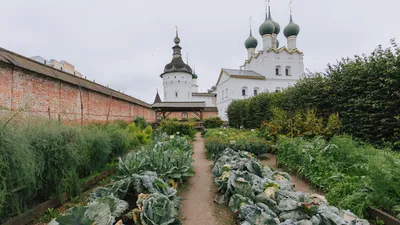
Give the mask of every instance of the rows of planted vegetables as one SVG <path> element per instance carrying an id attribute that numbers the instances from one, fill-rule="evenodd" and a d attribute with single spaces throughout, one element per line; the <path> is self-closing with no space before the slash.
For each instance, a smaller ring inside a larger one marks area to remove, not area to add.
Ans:
<path id="1" fill-rule="evenodd" d="M 189 177 L 194 175 L 192 164 L 192 158 L 193 150 L 189 141 L 184 137 L 176 137 L 165 134 L 155 134 L 151 144 L 134 153 L 128 154 L 124 159 L 120 159 L 117 171 L 119 177 L 113 183 L 105 187 L 96 188 L 91 194 L 90 202 L 86 205 L 78 206 L 68 210 L 64 215 L 57 218 L 50 222 L 50 225 L 68 225 L 72 224 L 83 225 L 101 224 L 101 225 L 124 224 L 139 224 L 143 225 L 170 224 L 181 224 L 178 216 L 180 204 L 180 200 L 177 196 L 177 184 L 183 182 Z"/>
<path id="2" fill-rule="evenodd" d="M 298 192 L 294 192 L 294 186 L 291 182 L 290 175 L 286 173 L 272 170 L 271 168 L 261 165 L 251 153 L 242 151 L 237 151 L 227 148 L 214 163 L 213 174 L 218 187 L 218 194 L 215 201 L 221 204 L 228 203 L 230 208 L 234 213 L 238 224 L 247 225 L 256 225 L 261 224 L 276 225 L 280 224 L 291 225 L 343 225 L 347 224 L 368 225 L 368 221 L 358 218 L 349 211 L 343 211 L 329 204 L 325 198 L 321 195 Z"/>

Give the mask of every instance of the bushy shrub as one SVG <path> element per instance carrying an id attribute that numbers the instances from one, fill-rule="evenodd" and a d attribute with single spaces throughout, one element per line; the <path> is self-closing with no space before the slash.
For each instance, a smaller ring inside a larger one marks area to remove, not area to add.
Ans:
<path id="1" fill-rule="evenodd" d="M 285 135 L 289 137 L 297 137 L 301 136 L 310 137 L 322 136 L 328 139 L 330 138 L 339 131 L 341 123 L 337 114 L 331 114 L 326 122 L 322 117 L 318 117 L 316 111 L 312 109 L 302 110 L 298 111 L 292 116 L 285 111 L 279 108 L 272 108 L 272 116 L 270 120 L 263 122 L 260 130 L 263 135 L 268 139 L 275 141 L 278 135 Z"/>
<path id="2" fill-rule="evenodd" d="M 138 117 L 136 118 L 135 118 L 134 122 L 139 128 L 143 130 L 144 129 L 148 126 L 148 125 L 145 119 L 143 118 L 145 117 Z"/>
<path id="3" fill-rule="evenodd" d="M 223 122 L 220 117 L 209 117 L 204 120 L 204 124 L 205 128 L 218 128 L 222 126 L 223 124 Z"/>
<path id="4" fill-rule="evenodd" d="M 256 155 L 260 155 L 269 151 L 269 145 L 267 141 L 263 138 L 259 138 L 259 132 L 255 130 L 256 131 L 233 129 L 213 129 L 208 131 L 205 135 L 205 146 L 208 157 L 214 158 L 214 159 L 218 158 L 223 151 L 227 148 L 230 148 L 236 151 L 240 150 L 250 152 Z"/>
<path id="5" fill-rule="evenodd" d="M 330 137 L 339 131 L 356 137 L 380 147 L 385 146 L 387 142 L 393 145 L 396 149 L 400 149 L 400 124 L 399 120 L 400 110 L 400 96 L 398 92 L 400 84 L 400 49 L 395 41 L 391 41 L 391 47 L 386 49 L 379 46 L 369 55 L 356 56 L 352 59 L 348 58 L 343 59 L 335 65 L 329 65 L 325 73 L 308 74 L 297 82 L 293 87 L 289 87 L 280 93 L 268 93 L 244 100 L 233 101 L 228 107 L 227 113 L 231 127 L 259 128 L 262 122 L 271 120 L 271 109 L 278 107 L 292 117 L 299 111 L 304 111 L 310 109 L 315 109 L 317 118 L 322 117 L 324 121 L 328 121 L 330 116 L 335 114 L 339 117 L 342 124 L 341 129 L 331 129 Z"/>
<path id="6" fill-rule="evenodd" d="M 182 122 L 170 120 L 163 120 L 160 125 L 161 131 L 166 133 L 169 135 L 185 135 L 193 138 L 196 133 L 195 128 L 195 124 L 191 122 Z"/>
<path id="7" fill-rule="evenodd" d="M 302 138 L 289 138 L 281 136 L 279 140 L 277 157 L 278 163 L 298 172 L 298 173 L 306 178 L 314 185 L 322 189 L 327 195 L 329 201 L 333 204 L 344 209 L 350 209 L 359 216 L 365 215 L 367 206 L 373 206 L 384 210 L 391 211 L 400 201 L 400 188 L 398 184 L 400 183 L 400 155 L 387 149 L 385 150 L 379 150 L 369 145 L 360 143 L 355 141 L 349 136 L 335 136 L 328 142 L 320 138 L 316 138 L 312 140 L 306 140 Z"/>

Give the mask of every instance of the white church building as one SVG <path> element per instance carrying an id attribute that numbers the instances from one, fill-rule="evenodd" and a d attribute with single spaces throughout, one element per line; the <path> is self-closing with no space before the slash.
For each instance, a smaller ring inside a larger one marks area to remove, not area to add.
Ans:
<path id="1" fill-rule="evenodd" d="M 224 120 L 228 119 L 226 113 L 228 106 L 233 100 L 249 98 L 264 92 L 277 92 L 295 84 L 304 73 L 303 53 L 297 47 L 297 37 L 300 31 L 299 26 L 293 22 L 292 13 L 290 16 L 290 22 L 285 28 L 283 32 L 287 40 L 287 46 L 279 47 L 279 42 L 277 38 L 280 33 L 281 29 L 280 25 L 272 19 L 270 7 L 268 7 L 268 12 L 266 15 L 266 20 L 260 25 L 259 32 L 262 38 L 262 49 L 257 51 L 258 43 L 257 39 L 253 37 L 251 29 L 249 38 L 245 41 L 245 45 L 248 55 L 243 65 L 238 69 L 221 69 L 216 85 L 218 115 Z"/>
<path id="2" fill-rule="evenodd" d="M 296 83 L 304 73 L 303 54 L 297 47 L 297 38 L 301 28 L 293 22 L 292 13 L 290 13 L 290 20 L 283 33 L 287 40 L 287 46 L 279 47 L 278 35 L 282 32 L 279 24 L 272 19 L 270 7 L 269 5 L 266 15 L 266 20 L 260 25 L 259 32 L 262 38 L 262 48 L 257 51 L 258 43 L 257 39 L 253 37 L 251 27 L 249 37 L 245 42 L 245 46 L 247 50 L 247 58 L 242 66 L 238 69 L 222 69 L 215 85 L 216 89 L 209 93 L 199 93 L 197 82 L 198 77 L 192 70 L 190 66 L 183 62 L 181 55 L 180 39 L 177 32 L 174 40 L 175 44 L 173 48 L 173 58 L 171 62 L 165 66 L 164 71 L 160 76 L 163 81 L 163 92 L 164 102 L 155 105 L 173 106 L 179 102 L 183 106 L 187 106 L 203 104 L 206 110 L 213 112 L 224 120 L 228 120 L 226 112 L 229 105 L 233 100 L 249 98 L 264 92 L 278 92 Z M 156 99 L 160 99 L 157 93 Z M 183 111 L 181 115 L 187 115 Z"/>

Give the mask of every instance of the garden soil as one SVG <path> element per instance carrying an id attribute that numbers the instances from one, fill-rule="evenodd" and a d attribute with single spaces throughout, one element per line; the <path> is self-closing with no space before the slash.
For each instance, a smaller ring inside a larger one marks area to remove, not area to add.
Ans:
<path id="1" fill-rule="evenodd" d="M 215 196 L 216 196 L 217 190 L 212 173 L 213 161 L 206 159 L 204 141 L 199 132 L 197 133 L 196 138 L 193 144 L 194 146 L 194 153 L 193 157 L 195 161 L 193 164 L 196 175 L 189 179 L 186 189 L 182 194 L 183 199 L 181 207 L 181 212 L 180 216 L 184 225 L 228 225 L 232 224 L 233 215 L 228 207 L 219 205 L 213 201 Z"/>

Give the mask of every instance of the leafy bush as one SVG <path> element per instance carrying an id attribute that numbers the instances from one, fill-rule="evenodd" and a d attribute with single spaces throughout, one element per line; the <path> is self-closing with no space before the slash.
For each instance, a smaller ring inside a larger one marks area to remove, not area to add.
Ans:
<path id="1" fill-rule="evenodd" d="M 214 159 L 218 158 L 221 153 L 227 148 L 231 148 L 237 151 L 239 150 L 246 151 L 250 152 L 257 155 L 260 155 L 269 151 L 268 142 L 264 138 L 260 138 L 259 135 L 260 135 L 258 131 L 251 131 L 235 129 L 214 129 L 208 131 L 205 135 L 205 146 L 208 157 L 214 158 Z"/>
<path id="2" fill-rule="evenodd" d="M 330 115 L 338 115 L 342 123 L 340 132 L 346 133 L 380 147 L 389 142 L 396 149 L 400 149 L 400 106 L 400 96 L 398 92 L 400 84 L 400 49 L 395 41 L 391 41 L 391 48 L 383 49 L 380 45 L 369 55 L 356 56 L 352 59 L 348 58 L 343 59 L 335 65 L 329 65 L 325 73 L 309 74 L 300 80 L 292 87 L 286 89 L 280 93 L 266 93 L 249 99 L 233 101 L 228 107 L 227 112 L 230 126 L 238 128 L 242 125 L 246 128 L 259 128 L 264 121 L 270 122 L 273 108 L 279 108 L 286 112 L 290 118 L 294 117 L 299 110 L 304 111 L 310 109 L 315 109 L 317 118 L 322 117 L 324 121 L 329 121 Z M 339 129 L 330 129 L 329 135 L 338 134 Z"/>
<path id="3" fill-rule="evenodd" d="M 209 117 L 211 118 L 207 118 L 204 120 L 204 124 L 205 128 L 218 128 L 222 126 L 223 124 L 223 122 L 220 117 Z"/>
<path id="4" fill-rule="evenodd" d="M 135 118 L 134 122 L 139 128 L 143 130 L 144 129 L 148 126 L 148 125 L 145 119 L 143 118 L 145 117 L 138 117 L 136 118 Z"/>
<path id="5" fill-rule="evenodd" d="M 272 116 L 270 121 L 265 121 L 263 122 L 260 130 L 266 138 L 276 141 L 278 135 L 285 135 L 289 137 L 294 137 L 303 136 L 308 137 L 323 136 L 328 139 L 332 137 L 335 134 L 339 132 L 340 127 L 341 123 L 337 114 L 333 114 L 328 117 L 327 123 L 322 117 L 318 117 L 316 111 L 310 109 L 303 111 L 297 111 L 292 117 L 285 111 L 279 108 L 272 108 Z"/>
<path id="6" fill-rule="evenodd" d="M 400 155 L 387 149 L 385 150 L 378 150 L 369 145 L 358 143 L 348 136 L 334 136 L 331 141 L 327 142 L 323 139 L 317 138 L 308 141 L 301 138 L 296 138 L 292 139 L 284 137 L 280 138 L 278 146 L 278 153 L 277 157 L 278 163 L 296 171 L 307 179 L 314 185 L 322 189 L 327 195 L 329 201 L 333 204 L 341 208 L 350 209 L 359 216 L 365 215 L 366 206 L 373 206 L 384 210 L 391 211 L 400 201 L 400 186 L 395 184 L 400 183 Z"/>
<path id="7" fill-rule="evenodd" d="M 182 122 L 170 120 L 163 120 L 160 127 L 162 132 L 164 132 L 168 134 L 169 135 L 185 135 L 193 138 L 196 133 L 195 128 L 195 123 L 191 122 Z"/>

